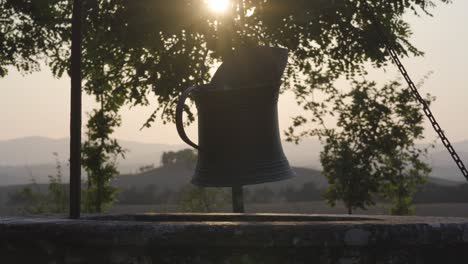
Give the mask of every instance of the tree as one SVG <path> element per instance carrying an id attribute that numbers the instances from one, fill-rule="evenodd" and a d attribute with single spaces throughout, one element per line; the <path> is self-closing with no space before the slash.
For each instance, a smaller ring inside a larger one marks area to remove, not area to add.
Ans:
<path id="1" fill-rule="evenodd" d="M 85 32 L 83 42 L 84 89 L 90 94 L 98 96 L 104 93 L 114 95 L 95 99 L 111 100 L 119 106 L 126 104 L 148 104 L 147 96 L 153 91 L 160 103 L 155 113 L 148 121 L 148 127 L 160 111 L 162 120 L 172 121 L 174 114 L 174 104 L 181 91 L 188 86 L 208 80 L 210 66 L 229 51 L 239 46 L 258 45 L 270 45 L 288 48 L 292 54 L 287 73 L 288 86 L 296 93 L 298 101 L 303 107 L 311 108 L 309 94 L 316 89 L 327 91 L 331 83 L 338 77 L 363 72 L 365 63 L 369 62 L 378 67 L 385 65 L 388 57 L 383 48 L 383 43 L 375 33 L 366 16 L 361 1 L 345 0 L 338 6 L 324 6 L 322 1 L 300 1 L 286 2 L 274 0 L 265 1 L 255 0 L 241 1 L 223 16 L 208 12 L 203 0 L 177 1 L 146 0 L 140 1 L 99 0 L 83 2 Z M 19 20 L 30 28 L 38 28 L 37 37 L 49 43 L 43 49 L 54 72 L 59 76 L 69 69 L 69 55 L 66 51 L 70 44 L 71 1 L 63 0 L 45 1 L 3 0 L 0 7 L 3 12 L 19 15 Z M 417 14 L 428 14 L 435 3 L 448 3 L 448 0 L 429 0 L 391 1 L 367 0 L 388 31 L 388 36 L 396 48 L 397 54 L 406 56 L 423 54 L 408 42 L 411 33 L 410 26 L 403 19 L 402 14 L 409 10 Z M 53 39 L 41 34 L 50 31 Z M 13 40 L 6 48 L 15 45 Z M 15 34 L 26 33 L 26 29 Z M 27 47 L 31 46 L 32 41 L 28 41 Z"/>
<path id="2" fill-rule="evenodd" d="M 390 209 L 390 213 L 394 215 L 409 215 L 414 214 L 413 198 L 418 190 L 418 187 L 426 183 L 428 176 L 431 171 L 429 165 L 422 161 L 419 156 L 422 155 L 413 146 L 404 150 L 400 149 L 395 151 L 394 155 L 388 156 L 387 162 L 385 167 L 387 170 L 385 177 L 388 181 L 384 185 L 383 192 L 386 197 L 390 198 L 392 202 L 392 206 Z"/>
<path id="3" fill-rule="evenodd" d="M 430 171 L 429 166 L 422 160 L 427 150 L 418 148 L 414 142 L 423 139 L 423 116 L 421 106 L 413 100 L 409 90 L 402 88 L 400 83 L 395 81 L 385 85 L 380 90 L 375 83 L 366 81 L 354 81 L 351 91 L 341 95 L 335 100 L 333 109 L 337 114 L 337 129 L 318 129 L 314 132 L 326 139 L 324 149 L 320 155 L 323 168 L 323 173 L 330 183 L 325 196 L 330 204 L 335 205 L 336 200 L 343 200 L 350 215 L 355 208 L 363 209 L 375 203 L 375 196 L 380 195 L 393 199 L 393 213 L 409 213 L 412 199 L 417 187 L 424 182 Z M 430 103 L 431 97 L 426 100 Z"/>
<path id="4" fill-rule="evenodd" d="M 364 71 L 366 62 L 378 67 L 385 65 L 388 58 L 382 41 L 377 35 L 366 16 L 361 1 L 343 0 L 343 5 L 336 7 L 322 8 L 323 1 L 306 1 L 250 0 L 240 1 L 222 17 L 207 11 L 203 0 L 179 0 L 170 2 L 158 0 L 125 1 L 121 0 L 83 1 L 83 59 L 83 90 L 94 96 L 99 105 L 106 104 L 102 109 L 118 119 L 119 111 L 124 105 L 149 105 L 149 95 L 157 96 L 158 105 L 144 126 L 148 127 L 159 117 L 164 123 L 174 121 L 175 103 L 182 90 L 189 86 L 209 81 L 209 68 L 232 50 L 240 46 L 259 45 L 279 46 L 290 49 L 290 62 L 286 72 L 285 87 L 293 91 L 300 106 L 313 113 L 313 118 L 297 117 L 287 135 L 294 139 L 296 134 L 294 129 L 319 118 L 328 111 L 323 103 L 317 103 L 311 95 L 315 92 L 322 92 L 330 96 L 325 102 L 334 97 L 333 81 L 342 76 L 351 77 Z M 72 0 L 0 0 L 0 76 L 6 75 L 6 66 L 13 66 L 25 72 L 38 70 L 39 60 L 45 56 L 46 63 L 57 77 L 70 72 L 71 16 Z M 410 26 L 402 17 L 408 9 L 417 14 L 427 14 L 436 3 L 448 3 L 450 0 L 419 0 L 399 1 L 367 0 L 387 31 L 389 39 L 398 54 L 403 56 L 422 55 L 409 41 L 411 34 Z M 89 131 L 99 126 L 95 123 L 101 118 L 91 118 L 87 125 Z M 185 107 L 189 122 L 194 119 L 189 107 Z M 120 155 L 116 153 L 101 152 L 101 161 L 107 155 Z M 308 135 L 311 131 L 303 131 L 299 135 Z M 118 126 L 118 122 L 106 124 Z"/>
<path id="5" fill-rule="evenodd" d="M 374 205 L 373 195 L 377 193 L 379 189 L 379 180 L 370 162 L 372 158 L 367 150 L 372 147 L 363 145 L 357 146 L 350 141 L 346 140 L 346 136 L 342 137 L 331 135 L 327 139 L 323 150 L 320 157 L 323 168 L 323 175 L 327 178 L 330 185 L 326 190 L 325 197 L 331 206 L 335 206 L 337 200 L 342 200 L 347 208 L 348 214 L 352 214 L 353 210 L 357 208 L 365 209 L 368 205 Z"/>
<path id="6" fill-rule="evenodd" d="M 70 15 L 66 15 L 71 8 L 71 1 L 43 1 L 45 0 L 34 1 L 0 0 L 0 77 L 6 76 L 8 72 L 8 68 L 12 67 L 23 73 L 30 73 L 39 70 L 41 62 L 45 57 L 49 64 L 53 69 L 57 69 L 56 73 L 59 73 L 58 69 L 54 67 L 58 61 L 51 58 L 62 58 L 68 54 L 66 47 L 59 45 L 70 33 Z"/>
<path id="7" fill-rule="evenodd" d="M 161 162 L 162 166 L 178 166 L 183 167 L 188 169 L 192 169 L 195 167 L 197 160 L 197 155 L 195 151 L 191 149 L 186 149 L 175 152 L 172 151 L 164 152 L 161 157 Z"/>
<path id="8" fill-rule="evenodd" d="M 121 121 L 118 117 L 105 110 L 106 105 L 102 104 L 101 109 L 95 110 L 91 117 L 89 124 L 95 125 L 88 130 L 87 135 L 88 140 L 83 144 L 82 153 L 82 160 L 88 176 L 87 181 L 87 191 L 84 200 L 85 210 L 89 212 L 96 212 L 101 213 L 104 206 L 110 205 L 113 201 L 116 195 L 117 189 L 111 185 L 111 180 L 118 175 L 118 171 L 116 167 L 116 159 L 119 155 L 124 157 L 124 151 L 115 139 L 111 139 L 110 137 L 116 124 Z"/>

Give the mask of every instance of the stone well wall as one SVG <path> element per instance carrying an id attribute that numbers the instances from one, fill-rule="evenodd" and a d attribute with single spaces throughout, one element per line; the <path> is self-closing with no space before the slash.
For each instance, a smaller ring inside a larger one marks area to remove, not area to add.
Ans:
<path id="1" fill-rule="evenodd" d="M 468 263 L 468 219 L 457 218 L 403 217 L 375 216 L 306 215 L 275 215 L 267 214 L 247 215 L 225 214 L 153 214 L 149 215 L 130 215 L 96 216 L 78 220 L 43 218 L 0 218 L 0 263 L 10 264 L 23 263 L 116 263 L 198 263 L 202 264 L 232 263 L 247 264 L 266 263 L 270 264 L 281 263 L 344 263 Z"/>

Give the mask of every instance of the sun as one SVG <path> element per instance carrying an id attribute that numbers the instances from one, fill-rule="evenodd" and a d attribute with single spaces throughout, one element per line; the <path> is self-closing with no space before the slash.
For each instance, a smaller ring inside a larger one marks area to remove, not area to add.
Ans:
<path id="1" fill-rule="evenodd" d="M 225 12 L 228 9 L 229 5 L 229 0 L 206 0 L 206 2 L 209 8 L 213 11 L 219 13 Z"/>

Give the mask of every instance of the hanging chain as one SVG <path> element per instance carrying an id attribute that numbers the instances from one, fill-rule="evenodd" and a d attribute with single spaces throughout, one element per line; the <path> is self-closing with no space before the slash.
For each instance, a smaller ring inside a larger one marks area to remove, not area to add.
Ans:
<path id="1" fill-rule="evenodd" d="M 443 144 L 446 148 L 452 157 L 452 158 L 460 170 L 464 177 L 468 180 L 468 171 L 465 166 L 463 162 L 457 153 L 442 129 L 436 120 L 433 114 L 430 109 L 428 104 L 421 95 L 418 90 L 405 68 L 399 59 L 397 54 L 383 30 L 381 25 L 377 19 L 371 8 L 365 0 L 362 1 L 366 14 L 375 28 L 385 45 L 388 52 L 392 58 L 393 62 L 397 65 L 398 69 L 405 79 L 411 91 L 419 103 L 423 106 L 423 110 L 425 114 L 431 123 L 432 126 L 440 138 Z"/>

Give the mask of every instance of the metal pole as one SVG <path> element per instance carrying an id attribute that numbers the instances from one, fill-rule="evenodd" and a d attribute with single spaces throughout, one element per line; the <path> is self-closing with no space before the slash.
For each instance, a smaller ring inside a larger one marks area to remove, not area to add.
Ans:
<path id="1" fill-rule="evenodd" d="M 80 218 L 81 190 L 81 139 L 82 105 L 81 88 L 82 77 L 81 73 L 82 33 L 82 0 L 73 0 L 72 28 L 71 61 L 71 88 L 70 111 L 70 213 L 70 218 L 75 219 Z"/>
<path id="2" fill-rule="evenodd" d="M 241 186 L 236 186 L 232 187 L 232 198 L 233 212 L 236 213 L 244 213 L 244 208 L 243 191 L 243 187 Z"/>

